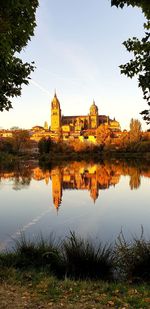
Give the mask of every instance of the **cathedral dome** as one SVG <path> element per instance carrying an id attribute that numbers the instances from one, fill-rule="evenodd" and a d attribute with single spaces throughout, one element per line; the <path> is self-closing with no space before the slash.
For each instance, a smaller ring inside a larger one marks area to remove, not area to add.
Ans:
<path id="1" fill-rule="evenodd" d="M 98 109 L 97 104 L 96 106 L 94 100 L 90 108 L 90 114 L 94 114 L 92 115 L 98 114 Z"/>
<path id="2" fill-rule="evenodd" d="M 53 109 L 58 108 L 60 107 L 60 103 L 57 97 L 56 92 L 54 95 L 53 101 L 52 99 L 51 105 Z"/>

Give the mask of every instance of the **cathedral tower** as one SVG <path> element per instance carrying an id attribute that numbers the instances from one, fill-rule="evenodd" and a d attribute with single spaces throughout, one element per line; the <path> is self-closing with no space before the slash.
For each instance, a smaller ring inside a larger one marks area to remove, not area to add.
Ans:
<path id="1" fill-rule="evenodd" d="M 90 182 L 90 195 L 94 202 L 94 204 L 99 195 L 98 184 L 96 175 L 93 175 L 93 177 L 91 177 Z"/>
<path id="2" fill-rule="evenodd" d="M 96 129 L 98 126 L 98 107 L 96 106 L 94 100 L 93 103 L 90 108 L 90 128 L 92 129 Z"/>
<path id="3" fill-rule="evenodd" d="M 54 96 L 54 97 L 51 103 L 51 131 L 59 131 L 61 128 L 61 114 L 60 103 L 57 97 L 56 92 Z"/>

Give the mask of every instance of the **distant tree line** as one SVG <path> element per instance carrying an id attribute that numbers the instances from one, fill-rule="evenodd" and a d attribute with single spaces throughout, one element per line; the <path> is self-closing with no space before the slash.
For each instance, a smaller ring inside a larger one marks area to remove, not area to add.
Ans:
<path id="1" fill-rule="evenodd" d="M 23 148 L 31 146 L 30 145 L 29 132 L 26 130 L 16 130 L 18 131 L 14 131 L 12 137 L 2 138 L 0 140 L 0 151 L 2 152 L 15 154 L 19 154 L 19 153 Z"/>
<path id="2" fill-rule="evenodd" d="M 135 119 L 131 119 L 129 132 L 118 132 L 118 137 L 105 125 L 100 125 L 96 131 L 96 135 L 97 143 L 87 142 L 87 140 L 81 141 L 77 138 L 73 140 L 62 141 L 60 137 L 58 142 L 53 141 L 50 137 L 41 139 L 38 144 L 40 157 L 40 162 L 42 165 L 53 162 L 57 161 L 66 160 L 79 160 L 91 158 L 98 160 L 104 155 L 108 154 L 108 157 L 112 155 L 118 154 L 123 155 L 127 154 L 131 155 L 135 153 L 139 154 L 144 153 L 150 152 L 150 138 L 149 133 L 145 134 L 142 133 L 140 120 Z"/>

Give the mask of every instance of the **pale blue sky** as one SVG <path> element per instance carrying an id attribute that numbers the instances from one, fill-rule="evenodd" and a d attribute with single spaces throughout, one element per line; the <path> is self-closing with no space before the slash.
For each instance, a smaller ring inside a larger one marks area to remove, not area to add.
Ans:
<path id="1" fill-rule="evenodd" d="M 116 118 L 121 124 L 122 129 L 128 128 L 131 117 L 141 119 L 143 129 L 147 129 L 146 125 L 139 114 L 139 112 L 146 108 L 146 103 L 142 98 L 142 91 L 138 88 L 136 79 L 131 80 L 120 74 L 119 65 L 127 62 L 132 57 L 121 43 L 129 37 L 136 36 L 141 37 L 143 34 L 143 26 L 144 18 L 140 10 L 133 8 L 118 9 L 110 6 L 111 0 L 41 0 L 40 5 L 37 11 L 37 27 L 35 31 L 35 35 L 31 40 L 27 47 L 21 54 L 24 61 L 35 61 L 36 69 L 32 76 L 32 80 L 29 86 L 23 87 L 22 96 L 14 100 L 13 109 L 8 112 L 0 113 L 0 127 L 9 128 L 15 125 L 24 128 L 30 128 L 35 125 L 43 125 L 46 120 L 50 125 L 50 103 L 53 97 L 55 88 L 61 104 L 62 114 L 66 115 L 83 114 L 88 114 L 90 105 L 94 99 L 99 109 L 99 114 L 105 114 Z"/>

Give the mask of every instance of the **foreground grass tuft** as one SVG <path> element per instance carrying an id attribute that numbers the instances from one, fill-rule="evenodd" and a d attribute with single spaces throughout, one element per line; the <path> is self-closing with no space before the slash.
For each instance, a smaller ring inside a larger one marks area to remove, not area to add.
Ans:
<path id="1" fill-rule="evenodd" d="M 59 278 L 63 276 L 65 271 L 62 257 L 61 252 L 59 245 L 55 240 L 55 238 L 51 234 L 48 240 L 44 240 L 42 236 L 34 241 L 26 240 L 25 235 L 21 235 L 21 238 L 15 242 L 15 246 L 13 252 L 14 253 L 4 253 L 0 255 L 0 262 L 1 266 L 14 267 L 18 269 L 45 269 L 52 274 L 57 276 Z"/>
<path id="2" fill-rule="evenodd" d="M 148 241 L 144 240 L 143 235 L 143 231 L 140 239 L 134 238 L 132 238 L 131 242 L 127 242 L 124 237 L 122 233 L 120 235 L 116 243 L 116 262 L 118 266 L 120 275 L 125 279 L 136 282 L 143 281 L 145 281 L 150 282 L 150 241 Z"/>
<path id="3" fill-rule="evenodd" d="M 76 279 L 95 279 L 112 280 L 113 278 L 114 261 L 112 248 L 109 246 L 102 246 L 102 244 L 96 249 L 92 243 L 81 238 L 76 236 L 75 233 L 71 233 L 67 240 L 63 244 L 64 256 L 66 267 L 66 272 L 67 276 Z"/>

